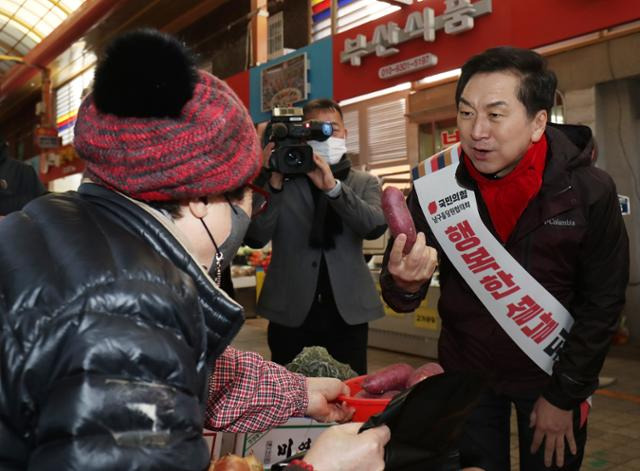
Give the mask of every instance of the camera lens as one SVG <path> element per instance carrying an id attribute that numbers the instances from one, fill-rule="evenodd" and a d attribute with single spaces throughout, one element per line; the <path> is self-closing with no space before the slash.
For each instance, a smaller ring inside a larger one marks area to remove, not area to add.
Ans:
<path id="1" fill-rule="evenodd" d="M 299 151 L 295 150 L 290 150 L 290 151 L 286 153 L 285 159 L 286 163 L 289 167 L 299 167 L 303 165 L 303 161 L 302 156 Z"/>

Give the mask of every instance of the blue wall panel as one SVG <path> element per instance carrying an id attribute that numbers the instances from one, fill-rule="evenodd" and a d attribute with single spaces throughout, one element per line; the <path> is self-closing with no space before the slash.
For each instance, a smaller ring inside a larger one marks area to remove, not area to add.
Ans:
<path id="1" fill-rule="evenodd" d="M 302 53 L 306 52 L 309 63 L 308 80 L 310 87 L 308 99 L 323 98 L 333 98 L 333 92 L 332 37 L 328 37 L 315 42 L 310 45 L 256 67 L 250 69 L 250 110 L 253 121 L 258 122 L 270 120 L 271 112 L 261 112 L 261 91 L 260 72 L 263 68 L 277 64 Z M 302 106 L 305 102 L 300 102 L 294 106 Z"/>

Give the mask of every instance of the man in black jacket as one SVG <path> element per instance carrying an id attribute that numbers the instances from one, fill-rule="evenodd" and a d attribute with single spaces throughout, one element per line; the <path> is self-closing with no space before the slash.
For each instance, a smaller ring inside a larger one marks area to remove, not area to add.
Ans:
<path id="1" fill-rule="evenodd" d="M 14 211 L 20 210 L 24 205 L 33 199 L 44 194 L 46 191 L 33 168 L 29 165 L 14 159 L 9 156 L 7 142 L 0 136 L 0 218 Z"/>
<path id="2" fill-rule="evenodd" d="M 556 79 L 541 56 L 528 50 L 501 46 L 473 57 L 463 66 L 456 93 L 461 144 L 443 153 L 452 158 L 460 156 L 460 164 L 434 171 L 422 181 L 433 182 L 450 175 L 445 197 L 420 200 L 423 188 L 417 179 L 408 203 L 418 231 L 422 232 L 410 254 L 402 256 L 406 236 L 398 236 L 388 249 L 381 279 L 383 297 L 397 311 L 411 311 L 422 301 L 439 259 L 440 269 L 440 296 L 438 308 L 442 323 L 438 358 L 446 371 L 483 370 L 492 381 L 491 387 L 468 421 L 461 444 L 462 461 L 490 471 L 509 470 L 509 428 L 512 403 L 517 410 L 521 470 L 542 470 L 552 465 L 577 471 L 582 461 L 586 439 L 587 400 L 598 385 L 598 377 L 624 304 L 629 266 L 628 241 L 612 178 L 592 164 L 594 142 L 588 127 L 548 125 L 548 117 L 554 102 Z M 467 208 L 477 200 L 473 229 L 466 218 L 463 225 L 448 221 Z M 541 298 L 554 307 L 548 310 L 533 302 Z M 439 167 L 436 155 L 428 169 Z M 555 319 L 565 319 L 566 330 Z M 547 336 L 554 328 L 558 336 Z"/>

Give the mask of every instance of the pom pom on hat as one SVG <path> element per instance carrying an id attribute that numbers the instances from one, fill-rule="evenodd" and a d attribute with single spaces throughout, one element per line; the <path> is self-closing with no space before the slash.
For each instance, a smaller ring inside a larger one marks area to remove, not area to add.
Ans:
<path id="1" fill-rule="evenodd" d="M 140 30 L 119 36 L 111 43 L 96 70 L 93 92 L 82 102 L 75 127 L 74 147 L 87 164 L 86 176 L 99 183 L 140 200 L 151 201 L 177 200 L 224 193 L 249 183 L 257 174 L 261 165 L 261 154 L 255 129 L 246 109 L 227 84 L 210 74 L 196 70 L 192 56 L 186 48 L 174 38 L 153 30 Z"/>
<path id="2" fill-rule="evenodd" d="M 104 58 L 96 69 L 93 93 L 95 104 L 101 112 L 114 114 L 121 117 L 178 117 L 182 108 L 192 97 L 198 77 L 193 57 L 183 44 L 174 38 L 149 29 L 126 33 L 113 41 L 106 50 Z"/>

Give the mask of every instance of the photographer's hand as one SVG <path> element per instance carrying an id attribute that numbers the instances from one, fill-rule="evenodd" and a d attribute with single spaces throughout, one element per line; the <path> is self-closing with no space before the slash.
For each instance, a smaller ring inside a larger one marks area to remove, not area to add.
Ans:
<path id="1" fill-rule="evenodd" d="M 284 177 L 281 173 L 271 171 L 269 183 L 272 188 L 276 190 L 281 190 L 283 185 Z M 270 166 L 269 162 L 271 154 L 275 145 L 273 142 L 269 142 L 263 149 L 263 163 L 264 167 L 269 168 Z"/>
<path id="2" fill-rule="evenodd" d="M 315 154 L 314 153 L 313 159 L 316 166 L 313 170 L 307 173 L 308 176 L 316 187 L 325 192 L 332 190 L 335 187 L 337 183 L 329 166 L 324 159 Z"/>

